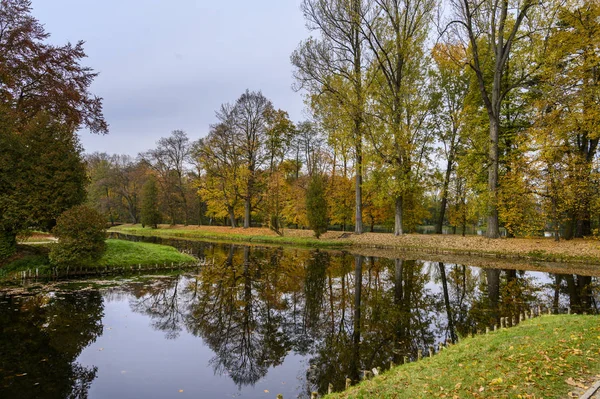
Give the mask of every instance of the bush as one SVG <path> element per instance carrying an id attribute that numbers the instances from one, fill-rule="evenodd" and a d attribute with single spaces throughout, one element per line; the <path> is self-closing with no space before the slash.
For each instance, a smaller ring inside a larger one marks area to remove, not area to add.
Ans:
<path id="1" fill-rule="evenodd" d="M 58 243 L 53 245 L 50 251 L 49 257 L 52 264 L 57 265 L 89 265 L 95 263 L 102 255 L 106 247 L 105 240 L 105 218 L 97 211 L 84 205 L 80 205 L 71 208 L 61 214 L 52 232 L 59 240 Z"/>
<path id="2" fill-rule="evenodd" d="M 327 202 L 325 196 L 325 183 L 323 179 L 320 175 L 314 175 L 311 179 L 307 190 L 306 199 L 307 218 L 309 223 L 309 227 L 314 231 L 316 238 L 327 231 L 328 222 L 327 209 Z"/>
<path id="3" fill-rule="evenodd" d="M 155 229 L 160 221 L 160 213 L 158 209 L 158 190 L 155 179 L 151 176 L 142 188 L 142 196 L 141 219 L 142 227 L 148 226 Z"/>

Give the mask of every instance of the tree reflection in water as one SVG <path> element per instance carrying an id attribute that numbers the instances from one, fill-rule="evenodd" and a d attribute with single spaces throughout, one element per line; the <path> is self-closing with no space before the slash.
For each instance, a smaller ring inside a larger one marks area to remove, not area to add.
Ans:
<path id="1" fill-rule="evenodd" d="M 0 398 L 87 398 L 89 388 L 97 373 L 96 367 L 84 367 L 75 362 L 82 350 L 102 334 L 103 303 L 101 294 L 97 292 L 84 291 L 78 293 L 63 295 L 44 294 L 27 297 L 0 298 Z"/>
<path id="2" fill-rule="evenodd" d="M 81 351 L 102 333 L 103 296 L 128 300 L 132 311 L 149 316 L 153 329 L 163 332 L 168 339 L 175 339 L 185 332 L 201 338 L 215 355 L 208 361 L 217 375 L 228 375 L 239 388 L 256 384 L 272 368 L 282 364 L 290 353 L 305 360 L 305 367 L 298 371 L 301 395 L 307 397 L 311 391 L 326 392 L 330 382 L 336 390 L 343 390 L 347 376 L 356 382 L 366 370 L 415 359 L 419 349 L 426 353 L 430 346 L 499 324 L 500 316 L 518 321 L 521 313 L 542 306 L 564 311 L 569 307 L 575 313 L 598 313 L 598 278 L 580 275 L 477 268 L 461 265 L 405 259 L 368 258 L 343 252 L 238 246 L 217 244 L 187 243 L 185 248 L 214 261 L 194 275 L 164 277 L 129 284 L 103 292 L 85 291 L 56 296 L 45 294 L 20 298 L 0 298 L 0 397 L 50 397 L 85 398 L 98 370 L 77 365 L 76 360 Z M 27 378 L 18 377 L 26 372 Z"/>
<path id="3" fill-rule="evenodd" d="M 392 361 L 397 364 L 416 359 L 419 349 L 426 353 L 430 346 L 499 324 L 500 316 L 518 319 L 521 312 L 553 304 L 555 308 L 570 306 L 575 312 L 597 312 L 598 287 L 596 278 L 574 275 L 553 275 L 512 270 L 482 269 L 461 265 L 405 259 L 368 258 L 343 252 L 203 244 L 197 244 L 196 252 L 215 262 L 205 267 L 195 276 L 180 276 L 155 280 L 150 283 L 130 284 L 131 308 L 150 317 L 153 328 L 164 332 L 168 338 L 175 338 L 183 330 L 201 338 L 215 354 L 209 362 L 217 375 L 228 375 L 239 388 L 256 384 L 272 368 L 281 364 L 290 352 L 305 358 L 309 362 L 298 376 L 305 397 L 312 391 L 326 392 L 330 382 L 337 391 L 343 389 L 347 376 L 355 382 L 361 378 L 364 371 L 379 367 L 386 370 Z"/>

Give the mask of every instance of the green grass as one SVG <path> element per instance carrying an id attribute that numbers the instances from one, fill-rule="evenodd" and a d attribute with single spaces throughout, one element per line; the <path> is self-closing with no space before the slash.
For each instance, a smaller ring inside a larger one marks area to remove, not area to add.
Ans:
<path id="1" fill-rule="evenodd" d="M 156 244 L 136 242 L 112 239 L 107 239 L 107 249 L 98 263 L 101 266 L 117 267 L 137 265 L 140 264 L 145 265 L 167 263 L 187 263 L 194 262 L 195 258 L 189 255 L 181 253 L 176 249 L 170 246 Z"/>
<path id="2" fill-rule="evenodd" d="M 235 242 L 281 244 L 304 247 L 325 248 L 338 248 L 348 246 L 351 244 L 336 241 L 312 238 L 277 236 L 248 235 L 242 234 L 213 232 L 198 230 L 166 229 L 156 229 L 137 227 L 124 227 L 119 226 L 113 227 L 108 231 L 118 232 L 126 234 L 141 236 L 151 236 L 167 238 L 198 240 L 209 240 L 229 243 Z"/>
<path id="3" fill-rule="evenodd" d="M 133 266 L 141 264 L 146 265 L 181 263 L 191 263 L 197 261 L 194 257 L 181 253 L 176 249 L 169 246 L 156 244 L 135 242 L 112 239 L 108 239 L 106 250 L 97 264 L 98 268 L 110 267 L 115 268 Z M 45 274 L 50 272 L 51 268 L 48 258 L 48 245 L 19 245 L 19 252 L 14 260 L 6 264 L 0 266 L 0 279 L 9 277 L 15 273 L 28 270 L 35 271 L 37 268 L 40 275 Z"/>
<path id="4" fill-rule="evenodd" d="M 518 326 L 466 339 L 434 356 L 417 362 L 399 366 L 369 381 L 365 381 L 346 391 L 326 396 L 327 399 L 346 398 L 428 398 L 436 397 L 459 398 L 564 398 L 575 388 L 565 382 L 570 378 L 575 379 L 600 374 L 600 318 L 596 316 L 563 315 L 559 316 L 544 316 L 523 322 Z"/>

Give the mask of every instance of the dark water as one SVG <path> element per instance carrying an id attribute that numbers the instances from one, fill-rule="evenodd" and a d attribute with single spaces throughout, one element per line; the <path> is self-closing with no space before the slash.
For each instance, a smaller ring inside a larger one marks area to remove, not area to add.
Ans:
<path id="1" fill-rule="evenodd" d="M 204 243 L 185 243 L 186 248 L 213 263 L 199 272 L 127 282 L 117 287 L 69 292 L 58 290 L 23 296 L 0 296 L 0 398 L 275 398 L 279 392 L 286 398 L 307 398 L 311 391 L 326 392 L 329 383 L 341 391 L 347 377 L 358 381 L 363 371 L 416 358 L 418 349 L 427 354 L 429 346 L 498 324 L 499 316 L 511 317 L 540 306 L 564 313 L 569 306 L 573 312 L 597 313 L 600 294 L 597 277 L 482 268 L 418 260 L 374 258 L 334 252 L 236 246 Z"/>

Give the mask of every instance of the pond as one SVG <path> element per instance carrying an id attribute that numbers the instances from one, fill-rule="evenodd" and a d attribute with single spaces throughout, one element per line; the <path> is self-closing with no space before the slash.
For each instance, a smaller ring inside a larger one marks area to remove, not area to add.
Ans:
<path id="1" fill-rule="evenodd" d="M 426 354 L 430 347 L 497 325 L 501 316 L 517 321 L 523 311 L 584 312 L 597 314 L 600 292 L 598 276 L 578 274 L 553 274 L 541 271 L 485 268 L 446 262 L 365 256 L 343 252 L 179 241 L 174 243 L 204 259 L 207 265 L 196 272 L 174 272 L 164 276 L 120 279 L 118 285 L 71 290 L 56 284 L 18 295 L 0 294 L 0 398 L 188 398 L 275 398 L 279 392 L 286 398 L 308 398 L 313 390 L 324 394 L 332 383 L 334 390 L 343 390 L 346 378 L 358 381 L 365 370 L 389 368 L 391 362 L 398 364 L 416 359 L 419 351 Z"/>

